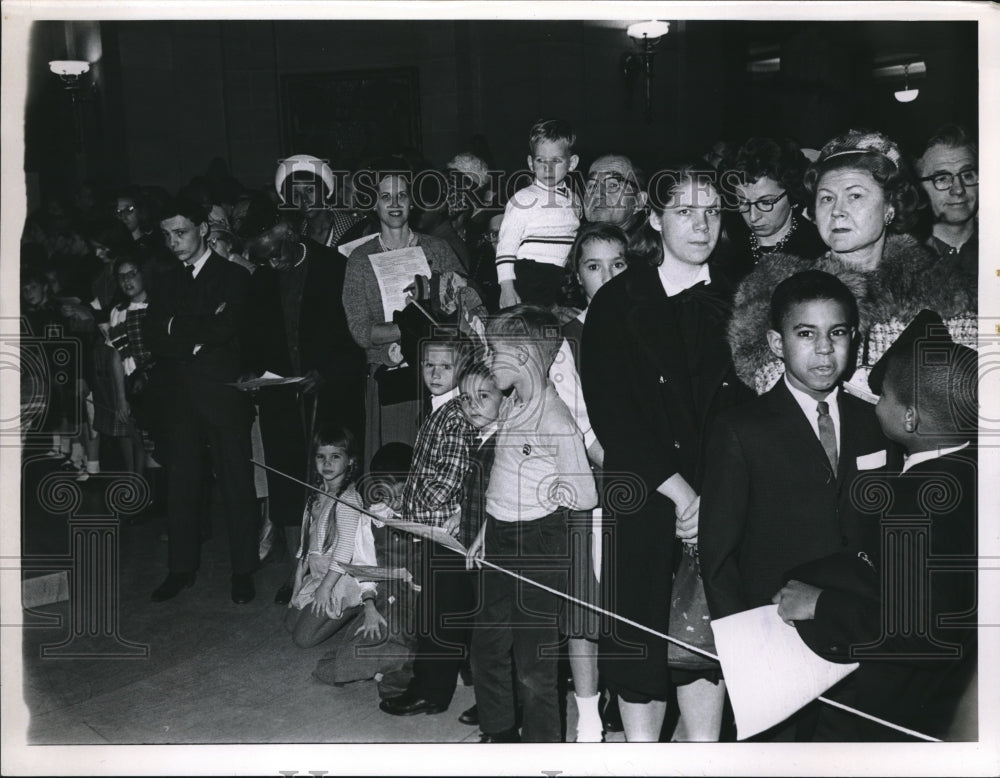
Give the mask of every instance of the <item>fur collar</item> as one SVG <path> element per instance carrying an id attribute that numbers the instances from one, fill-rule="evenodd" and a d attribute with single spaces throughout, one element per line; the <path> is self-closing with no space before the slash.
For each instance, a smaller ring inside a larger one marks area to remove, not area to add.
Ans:
<path id="1" fill-rule="evenodd" d="M 858 299 L 861 333 L 867 333 L 872 325 L 895 319 L 908 322 L 923 308 L 934 310 L 944 319 L 978 310 L 975 280 L 964 274 L 949 272 L 945 263 L 941 263 L 933 252 L 909 235 L 888 235 L 882 259 L 877 268 L 869 274 L 860 273 L 827 253 L 816 261 L 785 254 L 775 254 L 759 264 L 741 283 L 735 295 L 733 315 L 729 324 L 728 335 L 737 374 L 749 386 L 754 387 L 754 374 L 774 359 L 767 344 L 765 332 L 769 329 L 770 297 L 777 284 L 794 273 L 813 267 L 838 276 Z"/>

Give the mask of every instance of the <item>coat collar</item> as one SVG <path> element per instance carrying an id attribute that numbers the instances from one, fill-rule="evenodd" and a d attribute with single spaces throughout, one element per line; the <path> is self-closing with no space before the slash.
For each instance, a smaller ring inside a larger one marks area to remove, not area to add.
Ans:
<path id="1" fill-rule="evenodd" d="M 650 360 L 653 368 L 658 373 L 660 385 L 668 385 L 675 400 L 685 406 L 686 418 L 694 418 L 694 407 L 683 344 L 667 315 L 669 300 L 661 284 L 657 268 L 648 266 L 628 271 L 625 283 L 627 302 L 626 324 L 631 338 Z M 729 349 L 724 337 L 719 337 L 717 343 L 708 344 L 703 366 L 706 372 L 701 376 L 701 385 L 708 387 L 719 387 L 730 370 L 731 361 Z M 713 284 L 700 288 L 718 304 L 720 313 L 725 309 L 725 302 Z M 724 333 L 724 323 L 719 323 L 720 332 Z"/>

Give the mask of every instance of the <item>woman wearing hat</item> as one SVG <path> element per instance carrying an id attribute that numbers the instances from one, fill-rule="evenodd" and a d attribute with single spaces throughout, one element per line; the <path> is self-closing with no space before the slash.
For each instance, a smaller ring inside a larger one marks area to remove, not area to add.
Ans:
<path id="1" fill-rule="evenodd" d="M 852 130 L 828 142 L 805 174 L 809 210 L 827 251 L 816 260 L 779 252 L 750 272 L 737 290 L 729 334 L 736 370 L 741 379 L 759 393 L 767 391 L 782 375 L 782 363 L 771 353 L 766 340 L 771 292 L 781 280 L 811 266 L 834 274 L 847 284 L 859 301 L 860 320 L 856 371 L 845 386 L 848 391 L 871 398 L 866 378 L 870 369 L 920 309 L 932 309 L 942 316 L 955 341 L 975 347 L 977 336 L 977 290 L 969 278 L 944 271 L 931 251 L 905 232 L 914 224 L 919 194 L 903 165 L 897 144 L 881 133 Z"/>

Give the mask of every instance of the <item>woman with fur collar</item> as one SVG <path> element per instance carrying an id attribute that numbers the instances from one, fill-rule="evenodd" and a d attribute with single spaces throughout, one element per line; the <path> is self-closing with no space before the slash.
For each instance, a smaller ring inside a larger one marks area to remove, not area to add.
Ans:
<path id="1" fill-rule="evenodd" d="M 866 377 L 874 364 L 919 311 L 926 308 L 939 312 L 955 341 L 976 347 L 977 327 L 977 291 L 974 277 L 948 272 L 932 252 L 905 233 L 914 223 L 919 194 L 901 164 L 901 155 L 895 143 L 880 133 L 853 130 L 828 142 L 806 173 L 805 183 L 811 197 L 809 213 L 829 251 L 817 261 L 777 253 L 758 265 L 738 288 L 728 332 L 736 370 L 741 379 L 759 393 L 767 391 L 780 378 L 784 366 L 769 350 L 766 338 L 771 293 L 780 281 L 799 271 L 812 267 L 834 274 L 848 286 L 858 299 L 860 316 L 856 371 L 845 385 L 847 391 L 872 400 Z"/>

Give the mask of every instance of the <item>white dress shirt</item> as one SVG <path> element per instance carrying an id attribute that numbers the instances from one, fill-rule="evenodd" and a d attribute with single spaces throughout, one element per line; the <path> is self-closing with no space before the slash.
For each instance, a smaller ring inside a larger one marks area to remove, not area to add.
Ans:
<path id="1" fill-rule="evenodd" d="M 968 441 L 960 445 L 947 448 L 940 448 L 919 452 L 910 456 L 904 457 L 904 464 L 901 472 L 905 473 L 910 469 L 918 464 L 956 452 L 970 446 Z"/>
<path id="2" fill-rule="evenodd" d="M 703 282 L 707 284 L 711 283 L 711 278 L 708 263 L 702 264 L 698 273 L 689 283 L 681 285 L 667 278 L 665 274 L 663 263 L 658 268 L 658 274 L 662 285 L 665 292 L 668 297 L 674 296 L 685 290 Z"/>
<path id="3" fill-rule="evenodd" d="M 790 383 L 786 373 L 783 380 L 805 415 L 818 440 L 820 439 L 818 419 L 818 401 L 795 387 Z M 833 389 L 823 400 L 829 405 L 829 413 L 834 425 L 838 456 L 840 452 L 841 442 L 841 428 L 838 399 L 839 391 L 839 386 Z"/>

